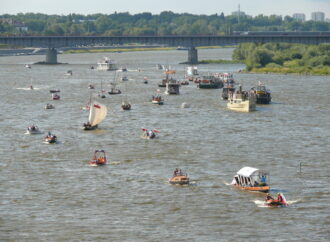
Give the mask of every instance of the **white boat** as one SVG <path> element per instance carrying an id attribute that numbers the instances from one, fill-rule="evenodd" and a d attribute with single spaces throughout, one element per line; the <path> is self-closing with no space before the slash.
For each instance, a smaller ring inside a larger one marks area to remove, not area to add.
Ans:
<path id="1" fill-rule="evenodd" d="M 188 66 L 187 69 L 187 75 L 191 76 L 198 75 L 198 73 L 197 66 Z"/>
<path id="2" fill-rule="evenodd" d="M 116 66 L 116 62 L 107 57 L 105 57 L 97 63 L 97 70 L 107 70 L 105 71 L 117 70 L 118 68 Z"/>
<path id="3" fill-rule="evenodd" d="M 265 171 L 260 170 L 256 168 L 250 167 L 244 167 L 238 171 L 231 183 L 231 185 L 244 190 L 259 192 L 267 192 L 271 189 L 270 188 L 267 182 L 269 173 Z"/>
<path id="4" fill-rule="evenodd" d="M 228 100 L 227 107 L 232 110 L 236 111 L 247 112 L 255 111 L 256 109 L 256 98 L 254 93 L 250 92 L 242 91 L 240 86 L 240 89 L 235 92 L 234 94 L 230 95 L 229 99 Z"/>
<path id="5" fill-rule="evenodd" d="M 27 134 L 40 134 L 41 133 L 38 127 L 39 126 L 33 125 L 32 125 L 28 127 L 27 130 Z"/>
<path id="6" fill-rule="evenodd" d="M 180 87 L 180 83 L 179 83 L 175 80 L 171 80 L 171 79 L 166 83 L 166 87 L 165 94 L 170 95 L 179 95 L 180 93 L 179 89 Z"/>
<path id="7" fill-rule="evenodd" d="M 97 128 L 100 123 L 104 120 L 107 114 L 107 107 L 103 104 L 99 103 L 95 101 L 92 101 L 90 105 L 89 111 L 89 115 L 88 122 L 86 123 L 84 123 L 83 128 L 85 130 L 93 130 Z"/>

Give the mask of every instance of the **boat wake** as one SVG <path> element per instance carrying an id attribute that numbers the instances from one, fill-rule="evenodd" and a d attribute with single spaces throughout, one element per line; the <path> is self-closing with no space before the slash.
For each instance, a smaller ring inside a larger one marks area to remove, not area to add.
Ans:
<path id="1" fill-rule="evenodd" d="M 23 88 L 15 88 L 18 90 L 30 90 L 28 91 L 33 90 L 40 90 L 41 88 L 32 87 L 34 88 L 32 89 L 29 87 L 25 87 Z"/>

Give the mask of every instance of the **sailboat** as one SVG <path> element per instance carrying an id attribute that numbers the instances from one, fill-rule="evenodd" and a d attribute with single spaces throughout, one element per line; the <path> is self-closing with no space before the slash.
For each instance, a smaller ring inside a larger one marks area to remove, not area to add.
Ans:
<path id="1" fill-rule="evenodd" d="M 84 123 L 83 128 L 85 130 L 93 130 L 97 128 L 100 123 L 104 120 L 107 114 L 107 107 L 103 104 L 99 103 L 95 101 L 92 101 L 90 105 L 89 115 L 88 122 L 86 123 Z"/>

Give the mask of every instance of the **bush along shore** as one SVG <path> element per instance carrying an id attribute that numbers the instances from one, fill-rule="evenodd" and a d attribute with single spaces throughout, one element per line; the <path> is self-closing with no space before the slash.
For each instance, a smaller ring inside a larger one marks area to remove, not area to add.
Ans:
<path id="1" fill-rule="evenodd" d="M 292 74 L 315 75 L 330 75 L 330 44 L 310 45 L 297 44 L 277 43 L 256 44 L 254 43 L 243 43 L 245 44 L 240 44 L 238 48 L 234 50 L 233 56 L 233 60 L 244 62 L 246 66 L 245 72 L 262 73 L 275 73 Z"/>

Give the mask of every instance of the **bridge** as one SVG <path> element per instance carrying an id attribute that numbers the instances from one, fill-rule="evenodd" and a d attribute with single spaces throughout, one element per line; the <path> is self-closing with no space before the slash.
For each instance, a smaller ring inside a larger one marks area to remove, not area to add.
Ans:
<path id="1" fill-rule="evenodd" d="M 6 37 L 0 36 L 0 43 L 15 46 L 19 46 L 41 48 L 48 48 L 45 64 L 57 64 L 57 48 L 64 47 L 111 45 L 120 45 L 136 43 L 150 45 L 160 45 L 176 47 L 179 46 L 183 46 L 188 48 L 188 59 L 187 63 L 194 64 L 198 63 L 198 55 L 196 47 L 201 46 L 214 46 L 235 45 L 241 43 L 253 42 L 257 43 L 276 42 L 296 43 L 307 44 L 313 44 L 330 43 L 330 35 L 327 31 L 327 34 L 312 34 L 314 35 L 304 34 L 298 35 L 294 32 L 283 32 L 268 34 L 245 34 L 219 36 L 211 35 L 207 35 L 179 36 L 175 35 L 171 36 L 14 36 Z"/>

